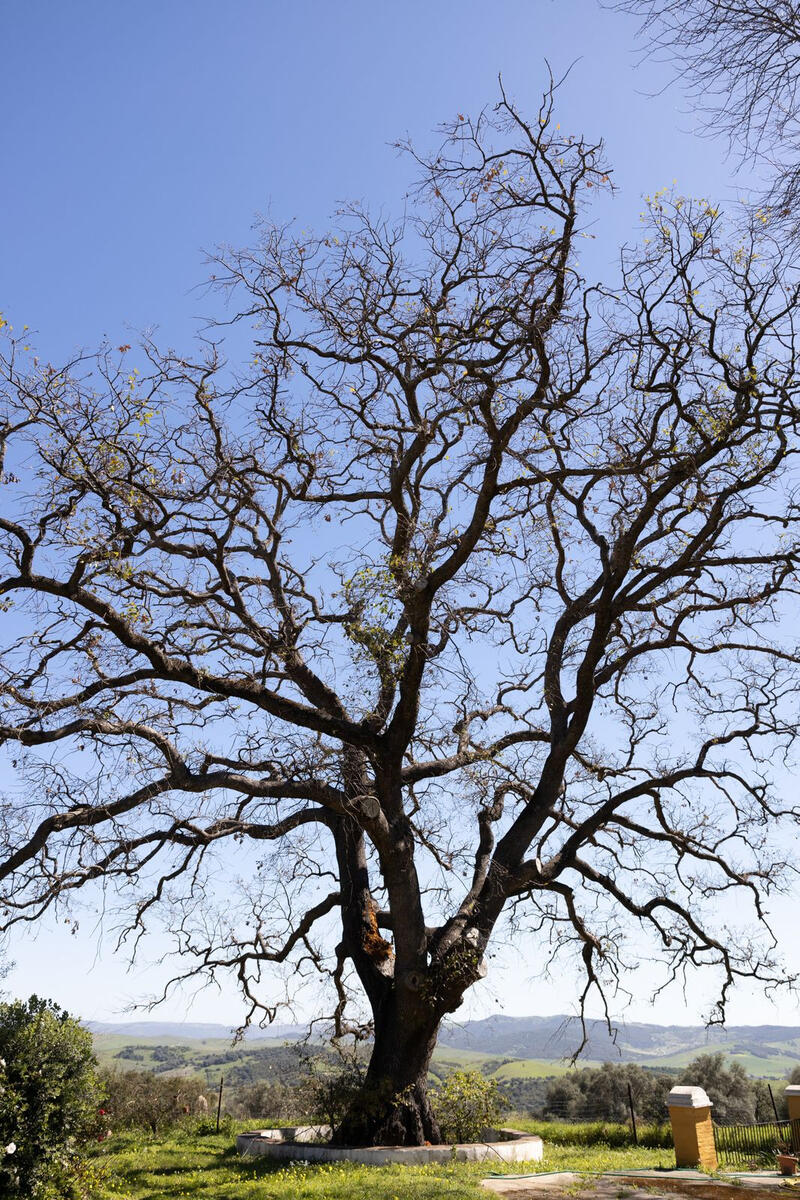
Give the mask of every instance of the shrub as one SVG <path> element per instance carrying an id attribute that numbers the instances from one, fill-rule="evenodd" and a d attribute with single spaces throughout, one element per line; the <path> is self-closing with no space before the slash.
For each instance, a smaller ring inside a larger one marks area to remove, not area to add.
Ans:
<path id="1" fill-rule="evenodd" d="M 93 1137 L 102 1137 L 104 1115 L 100 1109 L 101 1092 L 96 1075 L 91 1034 L 55 1004 L 33 996 L 29 1000 L 0 1004 L 0 1193 L 4 1198 L 23 1197 L 27 1200 L 69 1197 L 83 1149 Z"/>
<path id="2" fill-rule="evenodd" d="M 311 1087 L 311 1105 L 315 1118 L 319 1118 L 333 1129 L 337 1128 L 354 1104 L 364 1103 L 368 1105 L 370 1101 L 364 1090 L 364 1075 L 358 1064 L 352 1063 L 337 1071 L 329 1071 L 316 1075 Z"/>
<path id="3" fill-rule="evenodd" d="M 672 1076 L 647 1070 L 636 1064 L 618 1064 L 606 1063 L 598 1068 L 583 1068 L 548 1083 L 543 1115 L 557 1119 L 590 1120 L 623 1123 L 629 1119 L 629 1086 L 632 1091 L 636 1116 L 646 1122 L 664 1122 L 667 1117 L 666 1098 L 675 1081 Z"/>
<path id="4" fill-rule="evenodd" d="M 236 1133 L 237 1127 L 235 1119 L 229 1113 L 221 1117 L 218 1130 L 217 1128 L 216 1115 L 203 1116 L 191 1121 L 187 1126 L 188 1132 L 195 1136 L 203 1137 L 214 1135 L 218 1133 L 231 1137 Z"/>
<path id="5" fill-rule="evenodd" d="M 206 1085 L 200 1077 L 172 1076 L 132 1070 L 128 1071 L 105 1071 L 101 1077 L 108 1096 L 107 1106 L 111 1129 L 148 1129 L 154 1134 L 182 1123 L 190 1115 L 199 1113 L 203 1107 L 199 1098 L 206 1092 Z"/>
<path id="6" fill-rule="evenodd" d="M 236 1115 L 246 1119 L 281 1121 L 287 1124 L 305 1122 L 324 1110 L 313 1081 L 307 1080 L 296 1086 L 264 1080 L 242 1086 L 235 1092 L 234 1109 Z"/>
<path id="7" fill-rule="evenodd" d="M 433 1106 L 444 1140 L 450 1142 L 471 1142 L 479 1140 L 484 1136 L 484 1130 L 497 1124 L 505 1103 L 499 1092 L 496 1080 L 488 1079 L 479 1072 L 458 1070 L 451 1073 L 433 1093 Z"/>

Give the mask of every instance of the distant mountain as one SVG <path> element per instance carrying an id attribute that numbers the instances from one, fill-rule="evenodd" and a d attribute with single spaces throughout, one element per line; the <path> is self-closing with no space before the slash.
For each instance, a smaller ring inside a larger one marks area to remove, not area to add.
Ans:
<path id="1" fill-rule="evenodd" d="M 800 1060 L 800 1026 L 767 1025 L 718 1027 L 692 1026 L 666 1026 L 642 1023 L 619 1024 L 615 1036 L 610 1035 L 604 1021 L 587 1021 L 588 1042 L 581 1055 L 583 1060 L 637 1062 L 647 1065 L 680 1066 L 700 1052 L 719 1050 L 741 1060 L 750 1069 L 766 1064 L 774 1067 L 776 1076 Z M 512 1059 L 533 1059 L 556 1062 L 572 1055 L 582 1040 L 578 1018 L 563 1016 L 523 1017 L 493 1016 L 485 1019 L 443 1026 L 438 1046 Z M 233 1030 L 224 1024 L 140 1021 L 115 1023 L 85 1022 L 92 1033 L 137 1039 L 164 1039 L 185 1041 L 232 1038 Z M 307 1033 L 306 1025 L 281 1024 L 246 1031 L 246 1040 L 297 1041 Z"/>
<path id="2" fill-rule="evenodd" d="M 227 1025 L 211 1023 L 192 1023 L 148 1021 L 113 1023 L 85 1021 L 84 1026 L 92 1033 L 127 1037 L 133 1040 L 145 1038 L 179 1039 L 187 1041 L 202 1039 L 232 1039 L 235 1031 Z M 295 1041 L 305 1036 L 308 1027 L 304 1025 L 277 1024 L 262 1028 L 249 1028 L 244 1037 L 249 1040 L 262 1039 Z"/>
<path id="3" fill-rule="evenodd" d="M 587 1024 L 587 1044 L 580 1056 L 587 1060 L 640 1062 L 656 1066 L 660 1060 L 676 1060 L 707 1051 L 722 1050 L 728 1055 L 794 1059 L 800 1062 L 800 1026 L 779 1026 L 775 1025 L 715 1027 L 695 1026 L 665 1026 L 641 1023 L 621 1023 L 612 1036 L 602 1020 L 589 1020 Z M 516 1058 L 558 1060 L 574 1053 L 581 1041 L 581 1027 L 577 1018 L 565 1016 L 541 1017 L 519 1017 L 493 1016 L 482 1020 L 447 1025 L 440 1034 L 439 1045 Z"/>

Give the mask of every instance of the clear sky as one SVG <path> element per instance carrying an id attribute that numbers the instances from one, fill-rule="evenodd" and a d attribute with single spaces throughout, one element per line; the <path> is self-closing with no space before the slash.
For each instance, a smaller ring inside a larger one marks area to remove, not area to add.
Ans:
<path id="1" fill-rule="evenodd" d="M 546 59 L 557 76 L 574 64 L 558 105 L 563 128 L 605 140 L 618 193 L 599 213 L 589 267 L 600 276 L 613 266 L 620 242 L 635 238 L 640 195 L 676 180 L 683 193 L 732 200 L 741 186 L 723 145 L 698 136 L 680 90 L 664 87 L 670 73 L 652 64 L 638 65 L 634 21 L 601 9 L 595 0 L 336 0 L 140 0 L 135 5 L 96 0 L 3 1 L 0 85 L 0 309 L 13 323 L 36 328 L 38 348 L 52 360 L 107 335 L 114 343 L 134 340 L 138 330 L 157 327 L 160 341 L 180 345 L 211 306 L 198 285 L 206 278 L 202 253 L 220 242 L 247 243 L 254 216 L 268 210 L 277 219 L 298 218 L 302 225 L 322 225 L 340 200 L 357 197 L 396 210 L 410 174 L 389 143 L 408 133 L 424 144 L 433 126 L 460 111 L 473 113 L 496 99 L 498 71 L 520 105 L 533 110 L 546 80 Z M 112 1018 L 156 988 L 162 969 L 126 971 L 89 919 L 74 937 L 52 927 L 17 940 L 11 990 L 49 994 L 85 1017 Z M 572 1006 L 570 985 L 531 985 L 517 955 L 506 955 L 472 1003 L 474 1014 L 563 1012 Z M 627 1017 L 689 1023 L 701 1017 L 706 997 L 695 996 L 687 1007 L 678 993 L 651 1008 L 645 966 Z M 233 991 L 204 993 L 187 1014 L 181 1001 L 162 1010 L 164 1017 L 237 1022 L 240 1012 Z M 736 1022 L 800 1023 L 797 1007 L 744 994 L 730 1012 Z M 788 901 L 777 912 L 779 924 L 797 942 L 792 907 Z M 534 968 L 535 947 L 521 954 Z"/>

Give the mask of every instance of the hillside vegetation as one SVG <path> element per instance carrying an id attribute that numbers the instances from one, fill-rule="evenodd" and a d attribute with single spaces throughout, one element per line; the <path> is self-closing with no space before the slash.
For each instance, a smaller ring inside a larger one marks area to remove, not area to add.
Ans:
<path id="1" fill-rule="evenodd" d="M 719 1094 L 715 1111 L 719 1119 L 770 1119 L 773 1111 L 766 1080 L 771 1080 L 777 1103 L 782 1110 L 782 1090 L 787 1078 L 800 1070 L 800 1059 L 791 1056 L 791 1039 L 786 1039 L 786 1053 L 767 1058 L 762 1054 L 732 1053 L 721 1059 L 721 1052 L 690 1055 L 689 1050 L 644 1061 L 610 1064 L 598 1071 L 600 1064 L 582 1059 L 579 1066 L 571 1066 L 563 1060 L 518 1057 L 444 1044 L 437 1048 L 430 1069 L 431 1083 L 441 1083 L 453 1070 L 472 1070 L 497 1083 L 500 1094 L 510 1110 L 535 1116 L 563 1117 L 572 1120 L 625 1120 L 628 1111 L 627 1086 L 632 1083 L 638 1116 L 659 1122 L 666 1119 L 665 1098 L 673 1083 L 698 1083 Z M 224 1110 L 238 1117 L 293 1119 L 305 1115 L 315 1078 L 338 1072 L 342 1061 L 330 1047 L 252 1037 L 233 1045 L 230 1038 L 131 1037 L 121 1032 L 94 1034 L 95 1048 L 103 1071 L 122 1073 L 133 1071 L 152 1072 L 155 1077 L 193 1076 L 213 1104 L 222 1078 Z M 715 1080 L 721 1069 L 726 1083 L 716 1088 Z M 735 1092 L 739 1098 L 734 1105 L 730 1098 Z"/>
<path id="2" fill-rule="evenodd" d="M 588 1041 L 579 1061 L 584 1066 L 606 1061 L 634 1062 L 646 1067 L 680 1070 L 699 1054 L 720 1051 L 756 1077 L 780 1079 L 800 1063 L 800 1026 L 763 1025 L 716 1028 L 629 1023 L 619 1027 L 612 1037 L 603 1021 L 588 1021 Z M 539 1017 L 496 1017 L 444 1026 L 434 1061 L 484 1069 L 483 1064 L 494 1058 L 501 1066 L 512 1061 L 532 1064 L 513 1073 L 527 1077 L 560 1075 L 581 1040 L 575 1019 L 567 1016 Z M 127 1024 L 90 1023 L 99 1057 L 104 1061 L 128 1047 L 144 1056 L 140 1061 L 151 1069 L 158 1069 L 151 1052 L 155 1046 L 181 1047 L 185 1069 L 202 1072 L 207 1067 L 244 1064 L 250 1054 L 300 1040 L 305 1030 L 301 1025 L 284 1025 L 249 1032 L 237 1047 L 231 1048 L 232 1032 L 223 1025 L 158 1022 L 138 1022 Z"/>

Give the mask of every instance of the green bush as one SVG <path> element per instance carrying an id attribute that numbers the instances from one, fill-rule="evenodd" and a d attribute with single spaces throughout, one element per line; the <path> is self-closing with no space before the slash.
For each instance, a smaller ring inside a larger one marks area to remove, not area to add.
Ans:
<path id="1" fill-rule="evenodd" d="M 200 1137 L 214 1136 L 218 1133 L 225 1136 L 232 1137 L 237 1131 L 237 1121 L 228 1113 L 221 1117 L 218 1130 L 217 1127 L 216 1114 L 196 1118 L 187 1124 L 187 1132 Z"/>
<path id="2" fill-rule="evenodd" d="M 346 1064 L 342 1069 L 335 1071 L 320 1071 L 313 1079 L 310 1090 L 310 1104 L 314 1117 L 329 1125 L 335 1130 L 354 1105 L 361 1103 L 369 1106 L 370 1100 L 364 1089 L 364 1075 L 358 1063 L 352 1062 Z"/>
<path id="3" fill-rule="evenodd" d="M 100 1107 L 102 1095 L 96 1076 L 91 1034 L 53 1003 L 33 996 L 29 1000 L 0 1004 L 0 1195 L 9 1200 L 18 1196 L 30 1200 L 60 1200 L 73 1194 L 73 1182 L 85 1148 L 93 1138 L 104 1137 L 104 1115 Z"/>
<path id="4" fill-rule="evenodd" d="M 323 1112 L 325 1106 L 312 1079 L 295 1086 L 268 1080 L 262 1080 L 239 1087 L 234 1094 L 233 1105 L 234 1114 L 240 1118 L 262 1121 L 278 1121 L 288 1125 L 293 1124 L 310 1123 L 313 1116 Z"/>
<path id="5" fill-rule="evenodd" d="M 486 1078 L 481 1072 L 457 1070 L 451 1073 L 434 1092 L 432 1098 L 433 1107 L 444 1141 L 457 1143 L 479 1141 L 484 1135 L 484 1130 L 497 1125 L 505 1103 L 499 1092 L 497 1080 Z"/>
<path id="6" fill-rule="evenodd" d="M 104 1071 L 101 1078 L 108 1097 L 107 1104 L 109 1122 L 112 1129 L 148 1129 L 154 1134 L 187 1122 L 194 1115 L 204 1115 L 205 1107 L 200 1100 L 207 1087 L 201 1077 L 167 1076 L 147 1071 Z M 207 1101 L 210 1110 L 212 1101 Z"/>

